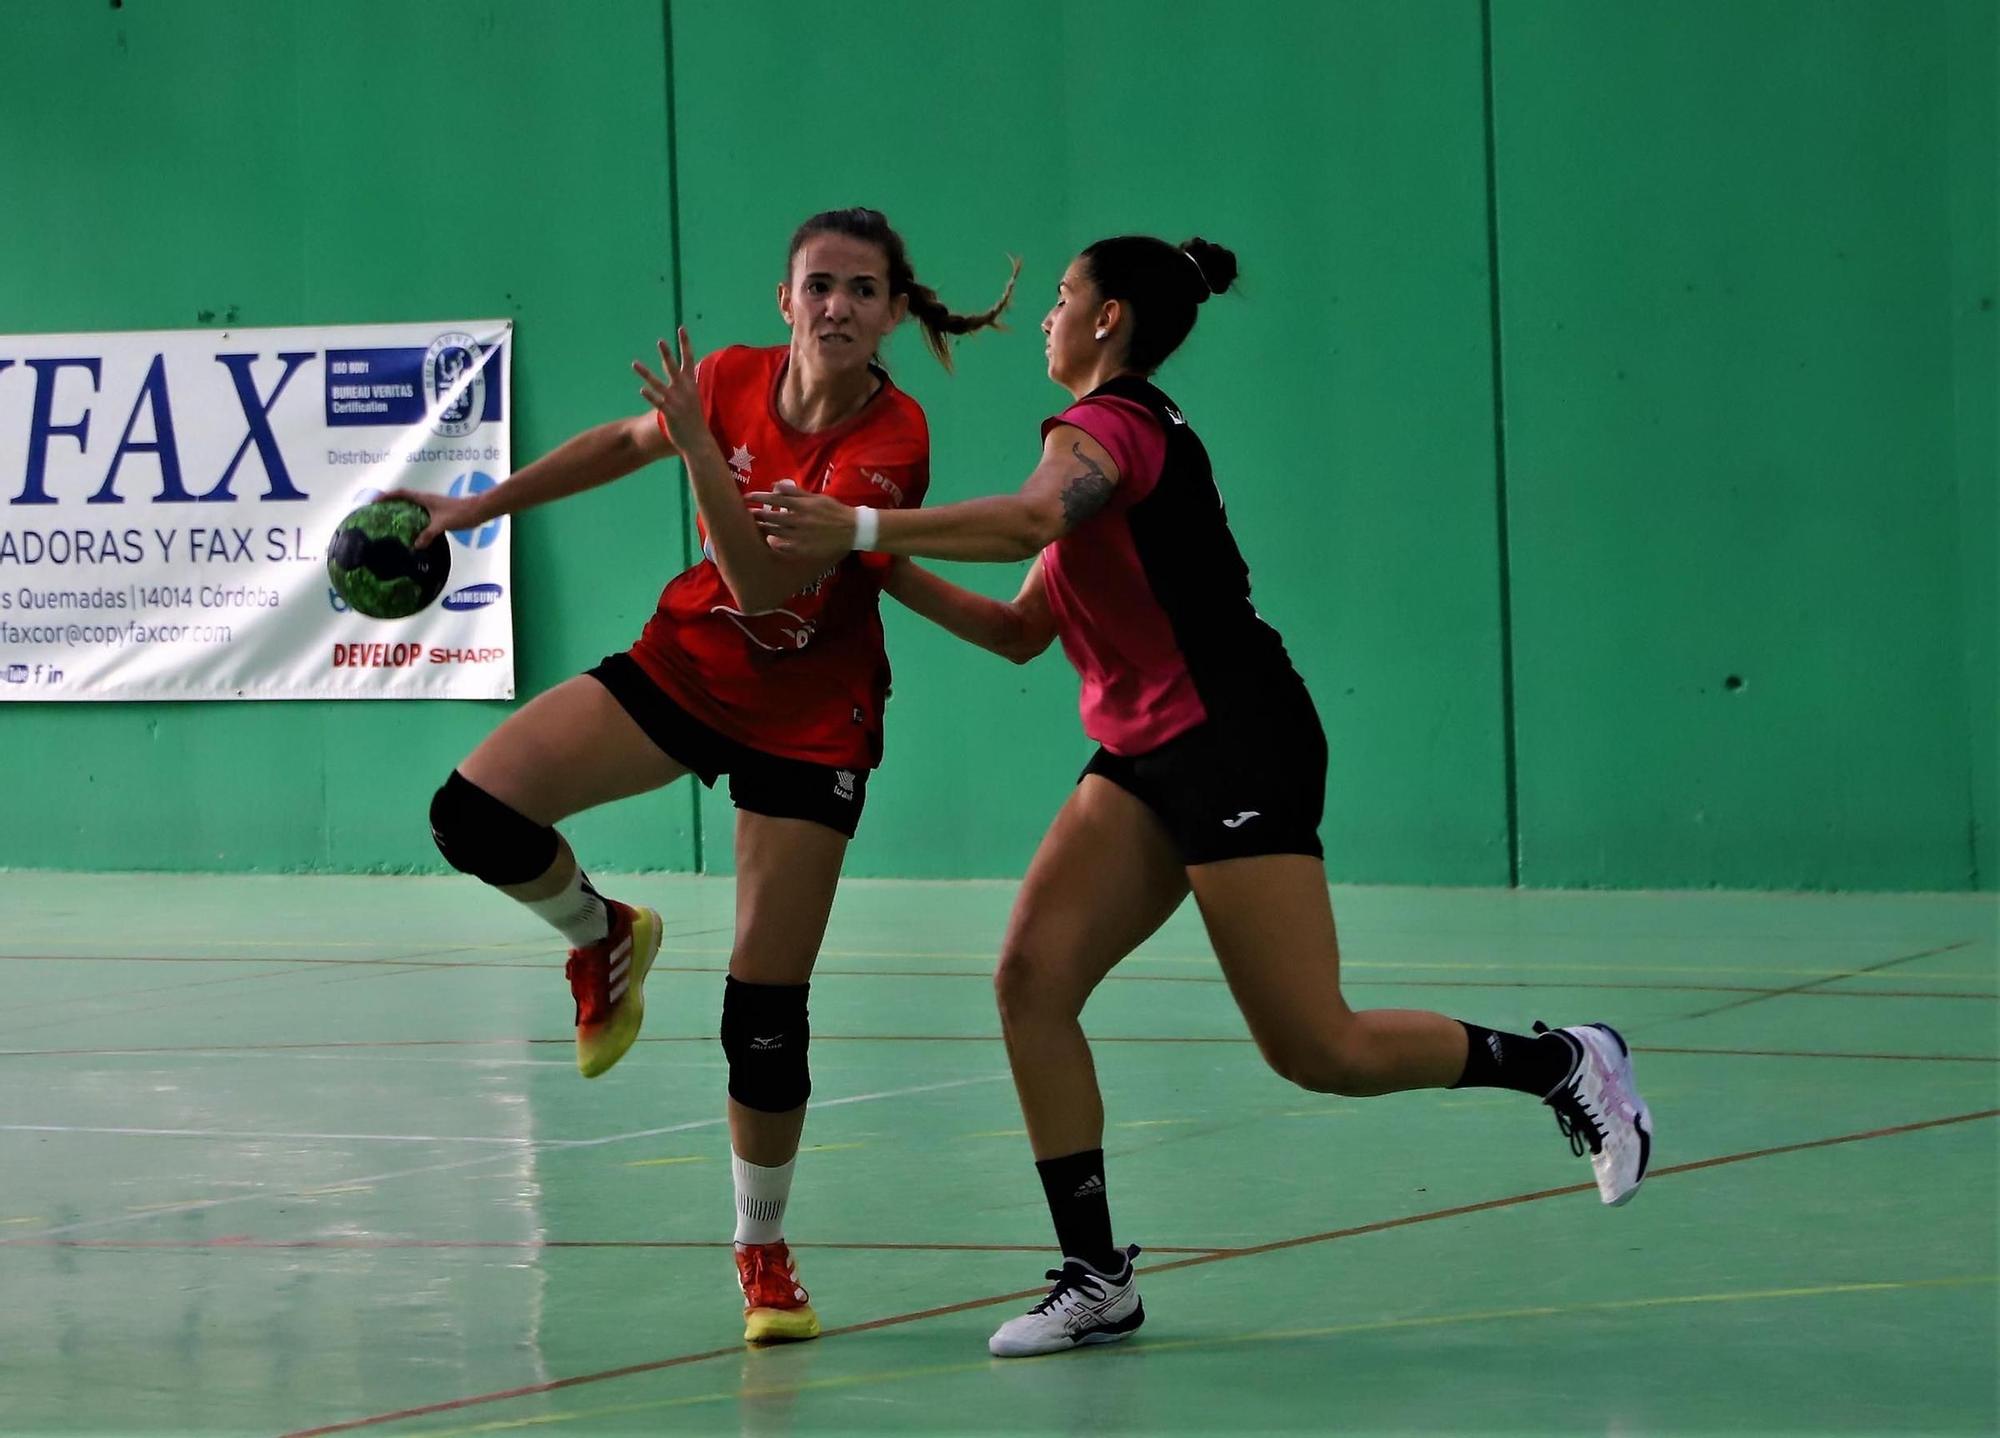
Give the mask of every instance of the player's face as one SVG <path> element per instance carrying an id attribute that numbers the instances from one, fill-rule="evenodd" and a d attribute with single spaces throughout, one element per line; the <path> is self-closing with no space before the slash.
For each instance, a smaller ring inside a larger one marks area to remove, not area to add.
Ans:
<path id="1" fill-rule="evenodd" d="M 1095 286 L 1082 259 L 1072 261 L 1059 284 L 1056 303 L 1042 321 L 1049 377 L 1064 386 L 1090 371 L 1104 347 L 1094 336 L 1101 310 Z"/>
<path id="2" fill-rule="evenodd" d="M 779 287 L 779 308 L 791 330 L 793 353 L 809 356 L 817 365 L 836 370 L 864 368 L 885 338 L 907 311 L 907 296 L 890 297 L 887 255 L 879 244 L 832 232 L 810 237 L 794 259 L 789 281 Z"/>

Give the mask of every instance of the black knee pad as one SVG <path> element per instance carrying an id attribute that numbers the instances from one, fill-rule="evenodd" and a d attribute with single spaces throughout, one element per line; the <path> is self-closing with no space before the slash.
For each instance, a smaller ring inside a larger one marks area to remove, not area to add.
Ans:
<path id="1" fill-rule="evenodd" d="M 730 1066 L 729 1096 L 746 1108 L 771 1113 L 785 1113 L 806 1103 L 811 1091 L 808 1057 L 809 1035 L 807 1000 L 809 985 L 769 985 L 749 983 L 726 977 L 720 1037 Z"/>
<path id="2" fill-rule="evenodd" d="M 496 886 L 524 884 L 546 873 L 556 857 L 558 840 L 553 828 L 536 824 L 454 771 L 434 795 L 430 809 L 431 834 L 443 858 L 456 869 Z"/>

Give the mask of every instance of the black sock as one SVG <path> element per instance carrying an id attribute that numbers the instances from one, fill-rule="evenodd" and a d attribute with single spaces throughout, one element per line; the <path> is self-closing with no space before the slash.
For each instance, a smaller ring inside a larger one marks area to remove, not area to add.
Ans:
<path id="1" fill-rule="evenodd" d="M 1105 1186 L 1103 1152 L 1101 1148 L 1037 1162 L 1036 1167 L 1042 1182 L 1061 1251 L 1066 1258 L 1079 1258 L 1104 1275 L 1116 1274 L 1122 1267 L 1122 1257 L 1114 1247 Z"/>
<path id="2" fill-rule="evenodd" d="M 1504 1088 L 1544 1098 L 1568 1077 L 1580 1055 L 1574 1041 L 1557 1031 L 1531 1036 L 1495 1031 L 1459 1021 L 1469 1037 L 1466 1067 L 1453 1088 Z"/>

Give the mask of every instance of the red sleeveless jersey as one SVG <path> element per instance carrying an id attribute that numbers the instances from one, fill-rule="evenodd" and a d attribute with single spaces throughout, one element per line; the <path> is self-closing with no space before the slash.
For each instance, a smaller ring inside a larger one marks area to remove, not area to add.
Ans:
<path id="1" fill-rule="evenodd" d="M 851 553 L 768 613 L 745 615 L 710 556 L 704 527 L 702 560 L 667 584 L 652 618 L 630 652 L 647 674 L 680 706 L 718 732 L 765 753 L 829 766 L 872 768 L 881 761 L 883 712 L 891 679 L 877 606 L 891 555 Z M 775 398 L 789 350 L 738 346 L 702 359 L 697 371 L 703 414 L 743 493 L 772 489 L 782 480 L 858 507 L 899 508 L 919 505 L 929 481 L 927 424 L 920 406 L 882 374 L 881 387 L 861 411 L 833 428 L 810 433 L 794 429 L 779 415 Z"/>

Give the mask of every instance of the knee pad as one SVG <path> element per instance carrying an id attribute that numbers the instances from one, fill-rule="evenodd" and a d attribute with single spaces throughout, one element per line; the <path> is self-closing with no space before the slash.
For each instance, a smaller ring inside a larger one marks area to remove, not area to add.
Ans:
<path id="1" fill-rule="evenodd" d="M 769 985 L 749 983 L 726 977 L 720 1038 L 729 1064 L 729 1096 L 744 1107 L 768 1113 L 786 1113 L 806 1103 L 811 1091 L 808 1057 L 809 1031 L 807 1000 L 809 985 Z"/>
<path id="2" fill-rule="evenodd" d="M 551 827 L 538 825 L 454 771 L 434 795 L 430 809 L 431 834 L 442 856 L 452 867 L 495 886 L 509 886 L 529 882 L 547 872 L 557 854 L 557 835 Z"/>

